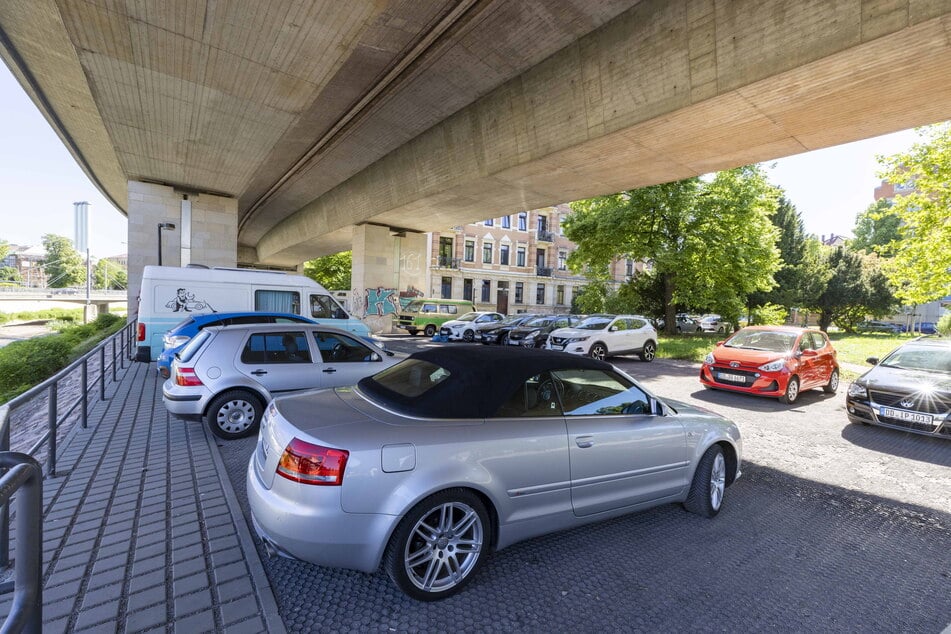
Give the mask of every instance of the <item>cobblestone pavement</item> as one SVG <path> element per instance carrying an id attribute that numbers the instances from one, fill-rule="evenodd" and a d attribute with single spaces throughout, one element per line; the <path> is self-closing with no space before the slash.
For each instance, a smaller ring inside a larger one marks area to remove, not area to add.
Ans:
<path id="1" fill-rule="evenodd" d="M 744 477 L 727 491 L 724 509 L 713 521 L 700 518 L 672 505 L 523 542 L 493 554 L 472 584 L 463 593 L 439 603 L 420 603 L 404 597 L 382 572 L 368 574 L 324 568 L 280 558 L 263 560 L 284 623 L 289 631 L 517 631 L 713 631 L 941 632 L 951 620 L 951 443 L 884 429 L 847 425 L 842 394 L 831 397 L 816 391 L 805 394 L 795 407 L 782 406 L 776 401 L 700 389 L 697 365 L 659 360 L 649 364 L 617 358 L 616 363 L 662 396 L 691 402 L 736 419 L 745 437 Z M 217 443 L 245 515 L 244 472 L 255 439 Z M 390 340 L 390 348 L 407 351 L 428 344 L 422 338 Z"/>
<path id="2" fill-rule="evenodd" d="M 211 436 L 202 425 L 190 425 L 169 416 L 161 403 L 161 386 L 152 364 L 133 363 L 117 385 L 110 384 L 108 399 L 93 406 L 88 430 L 74 429 L 65 442 L 59 459 L 58 476 L 44 480 L 44 587 L 43 632 L 69 632 L 228 632 L 283 632 L 268 584 L 238 511 Z M 10 594 L 0 605 L 0 616 L 9 612 Z"/>

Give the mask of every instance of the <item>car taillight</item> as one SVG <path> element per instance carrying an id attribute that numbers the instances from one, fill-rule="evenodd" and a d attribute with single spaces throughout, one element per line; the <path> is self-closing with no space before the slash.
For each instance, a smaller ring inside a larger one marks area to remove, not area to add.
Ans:
<path id="1" fill-rule="evenodd" d="M 349 453 L 345 450 L 333 449 L 313 444 L 294 438 L 285 449 L 280 459 L 277 469 L 277 474 L 294 482 L 314 485 L 335 486 L 341 485 Z"/>
<path id="2" fill-rule="evenodd" d="M 137 325 L 137 341 L 141 342 L 145 341 L 146 333 L 146 328 L 144 323 L 140 322 Z"/>
<path id="3" fill-rule="evenodd" d="M 197 376 L 193 368 L 183 367 L 177 367 L 175 370 L 175 383 L 180 386 L 199 386 L 203 385 L 202 381 Z"/>

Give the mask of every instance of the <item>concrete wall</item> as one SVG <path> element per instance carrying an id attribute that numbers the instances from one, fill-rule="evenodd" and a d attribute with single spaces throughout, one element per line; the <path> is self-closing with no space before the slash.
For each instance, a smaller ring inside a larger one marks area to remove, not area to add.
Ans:
<path id="1" fill-rule="evenodd" d="M 130 316 L 136 312 L 136 302 L 144 266 L 158 264 L 159 223 L 174 223 L 175 230 L 161 230 L 162 265 L 178 266 L 195 263 L 211 266 L 237 266 L 237 199 L 209 194 L 182 193 L 168 186 L 129 180 L 128 187 L 129 208 L 128 221 L 128 292 Z"/>

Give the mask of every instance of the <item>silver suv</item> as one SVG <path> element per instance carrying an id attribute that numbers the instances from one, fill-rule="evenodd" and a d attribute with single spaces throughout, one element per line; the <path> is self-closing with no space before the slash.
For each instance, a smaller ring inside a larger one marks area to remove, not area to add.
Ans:
<path id="1" fill-rule="evenodd" d="M 574 327 L 557 329 L 551 332 L 548 338 L 546 349 L 559 350 L 575 354 L 585 355 L 602 360 L 609 356 L 628 354 L 637 354 L 642 361 L 650 362 L 655 358 L 657 346 L 657 332 L 646 317 L 638 315 L 592 315 Z"/>
<path id="2" fill-rule="evenodd" d="M 354 385 L 362 378 L 397 363 L 404 355 L 395 355 L 342 329 L 318 324 L 257 324 L 206 328 L 199 332 L 176 356 L 171 369 L 171 376 L 163 385 L 163 401 L 168 411 L 185 419 L 205 420 L 213 433 L 222 438 L 233 439 L 253 434 L 258 427 L 265 405 L 273 395 L 300 390 Z"/>

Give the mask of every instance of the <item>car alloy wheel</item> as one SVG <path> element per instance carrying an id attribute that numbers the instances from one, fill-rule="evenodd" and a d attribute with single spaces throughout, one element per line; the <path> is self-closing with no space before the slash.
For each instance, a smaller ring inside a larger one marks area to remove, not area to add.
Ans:
<path id="1" fill-rule="evenodd" d="M 693 477 L 690 490 L 687 498 L 684 502 L 684 507 L 689 511 L 705 517 L 712 517 L 719 513 L 723 501 L 726 485 L 726 463 L 722 448 L 718 445 L 712 445 L 702 456 Z"/>
<path id="2" fill-rule="evenodd" d="M 824 387 L 823 385 L 823 391 L 828 394 L 835 394 L 838 388 L 840 379 L 839 372 L 838 368 L 833 368 L 829 381 Z"/>
<path id="3" fill-rule="evenodd" d="M 466 330 L 463 334 L 462 338 L 464 342 L 469 343 L 473 342 L 474 340 L 474 332 L 471 330 Z"/>
<path id="4" fill-rule="evenodd" d="M 787 404 L 793 404 L 797 399 L 800 393 L 800 389 L 799 379 L 794 376 L 789 379 L 784 395 L 779 398 L 780 402 Z"/>
<path id="5" fill-rule="evenodd" d="M 643 347 L 641 352 L 639 353 L 639 357 L 642 361 L 647 362 L 651 362 L 655 358 L 656 354 L 656 344 L 652 341 L 647 341 Z"/>
<path id="6" fill-rule="evenodd" d="M 589 353 L 589 357 L 600 360 L 604 360 L 607 355 L 607 351 L 605 345 L 600 343 L 595 343 L 591 348 Z"/>
<path id="7" fill-rule="evenodd" d="M 491 528 L 484 505 L 473 492 L 463 489 L 453 489 L 433 495 L 416 505 L 401 521 L 388 544 L 384 560 L 388 574 L 405 593 L 414 598 L 426 601 L 438 600 L 456 593 L 467 583 L 484 560 L 491 542 Z"/>
<path id="8" fill-rule="evenodd" d="M 257 429 L 263 409 L 260 399 L 252 393 L 245 390 L 234 390 L 223 393 L 214 399 L 209 407 L 206 420 L 212 432 L 219 437 L 230 440 L 240 438 L 251 434 Z"/>

